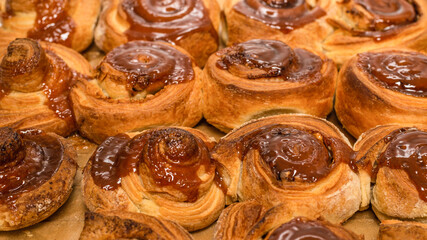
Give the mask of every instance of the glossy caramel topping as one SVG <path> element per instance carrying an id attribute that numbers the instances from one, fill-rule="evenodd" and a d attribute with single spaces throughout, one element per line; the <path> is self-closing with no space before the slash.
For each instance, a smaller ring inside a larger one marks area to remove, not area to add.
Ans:
<path id="1" fill-rule="evenodd" d="M 359 65 L 364 71 L 368 73 L 370 78 L 376 82 L 387 88 L 401 93 L 418 97 L 427 97 L 427 56 L 419 53 L 411 52 L 406 52 L 388 51 L 390 52 L 372 53 L 365 53 L 359 54 Z"/>
<path id="2" fill-rule="evenodd" d="M 37 15 L 35 23 L 33 28 L 28 31 L 28 37 L 49 42 L 53 42 L 57 43 L 62 44 L 70 48 L 72 43 L 71 41 L 76 27 L 74 22 L 72 18 L 68 15 L 66 11 L 68 0 L 37 0 L 35 3 L 35 7 Z"/>
<path id="3" fill-rule="evenodd" d="M 127 17 L 127 21 L 130 23 L 130 27 L 125 33 L 129 40 L 145 40 L 150 41 L 163 40 L 172 43 L 177 43 L 185 36 L 193 33 L 206 31 L 210 32 L 214 39 L 219 38 L 211 22 L 208 11 L 205 7 L 202 0 L 123 0 L 121 6 Z"/>
<path id="4" fill-rule="evenodd" d="M 419 14 L 415 2 L 406 0 L 353 0 L 354 5 L 350 5 L 351 7 L 346 13 L 351 14 L 356 18 L 357 24 L 355 28 L 350 29 L 346 29 L 354 35 L 365 37 L 373 37 L 377 42 L 397 34 L 401 31 L 402 27 L 405 27 L 417 21 Z M 358 19 L 362 16 L 363 20 Z M 344 1 L 345 3 L 350 1 Z M 363 11 L 359 9 L 361 7 Z"/>
<path id="5" fill-rule="evenodd" d="M 255 20 L 262 22 L 270 27 L 280 29 L 282 32 L 287 33 L 297 28 L 303 27 L 303 26 L 312 22 L 326 14 L 324 10 L 318 6 L 311 6 L 304 0 L 241 0 L 232 8 L 237 12 Z"/>
<path id="6" fill-rule="evenodd" d="M 274 230 L 274 232 L 269 236 L 268 240 L 338 240 L 343 239 L 336 235 L 336 234 L 319 221 L 315 221 L 298 218 L 295 218 L 289 222 L 281 225 L 281 226 Z"/>
<path id="7" fill-rule="evenodd" d="M 238 76 L 250 79 L 267 78 L 275 77 L 280 78 L 286 81 L 299 81 L 305 79 L 319 79 L 321 75 L 320 71 L 322 67 L 323 63 L 322 59 L 318 56 L 304 49 L 292 49 L 284 43 L 276 40 L 261 40 L 255 39 L 226 48 L 216 53 L 220 58 L 216 64 L 220 69 L 227 70 L 231 73 Z"/>
<path id="8" fill-rule="evenodd" d="M 381 155 L 378 161 L 378 167 L 373 169 L 375 174 L 378 170 L 378 168 L 385 167 L 404 170 L 408 175 L 410 179 L 415 186 L 419 193 L 420 198 L 425 201 L 427 201 L 427 132 L 414 129 L 402 129 L 391 133 L 388 137 L 389 143 L 385 150 Z"/>
<path id="9" fill-rule="evenodd" d="M 192 61 L 188 56 L 174 48 L 164 44 L 142 41 L 133 41 L 120 46 L 109 52 L 103 62 L 108 64 L 125 75 L 126 86 L 129 91 L 137 91 L 146 90 L 150 92 L 154 92 L 162 88 L 166 85 L 177 84 L 194 79 L 195 75 L 192 66 Z M 100 70 L 103 71 L 102 64 Z"/>
<path id="10" fill-rule="evenodd" d="M 257 150 L 260 156 L 271 170 L 277 180 L 287 181 L 308 182 L 315 182 L 327 176 L 340 162 L 351 163 L 353 169 L 354 165 L 351 158 L 351 149 L 344 143 L 337 139 L 331 138 L 327 138 L 318 132 L 295 128 L 290 126 L 280 125 L 268 125 L 249 133 L 242 137 L 239 151 L 245 155 L 251 150 Z"/>
<path id="11" fill-rule="evenodd" d="M 197 200 L 199 187 L 202 182 L 198 175 L 202 167 L 206 173 L 214 174 L 215 166 L 211 161 L 208 148 L 201 139 L 182 129 L 174 128 L 167 128 L 144 132 L 130 139 L 122 135 L 111 137 L 99 147 L 92 158 L 92 165 L 91 174 L 96 184 L 106 190 L 113 190 L 120 186 L 121 179 L 131 173 L 148 175 L 153 183 L 160 187 L 170 187 L 179 191 L 187 196 L 187 202 L 193 202 Z"/>
<path id="12" fill-rule="evenodd" d="M 64 148 L 60 140 L 55 137 L 46 134 L 40 131 L 26 131 L 16 132 L 9 128 L 0 128 L 0 145 L 2 149 L 1 157 L 0 176 L 0 201 L 10 202 L 14 200 L 21 194 L 37 188 L 49 180 L 58 169 L 63 159 Z"/>

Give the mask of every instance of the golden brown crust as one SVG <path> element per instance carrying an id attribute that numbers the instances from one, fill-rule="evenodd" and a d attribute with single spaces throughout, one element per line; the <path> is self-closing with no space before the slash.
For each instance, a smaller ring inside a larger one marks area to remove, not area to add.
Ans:
<path id="1" fill-rule="evenodd" d="M 113 0 L 111 1 L 103 1 L 100 19 L 95 30 L 95 41 L 98 47 L 107 52 L 120 45 L 130 41 L 125 33 L 128 28 L 129 30 L 130 23 L 126 18 L 128 17 L 121 8 L 122 0 Z M 218 39 L 214 38 L 209 31 L 196 31 L 196 32 L 184 35 L 176 44 L 184 49 L 192 55 L 200 67 L 203 67 L 210 54 L 216 51 L 218 47 Z M 220 23 L 220 7 L 216 1 L 206 0 L 202 0 L 206 8 L 209 12 L 209 18 L 213 25 L 214 29 L 218 32 Z M 152 40 L 150 39 L 141 39 L 144 40 Z"/>
<path id="2" fill-rule="evenodd" d="M 240 159 L 239 152 L 236 148 L 240 138 L 250 132 L 272 124 L 283 124 L 287 126 L 317 131 L 324 136 L 340 139 L 346 144 L 350 145 L 341 132 L 332 124 L 322 119 L 307 115 L 297 114 L 289 114 L 269 117 L 249 122 L 226 135 L 217 145 L 212 153 L 212 157 L 225 166 L 224 181 L 228 185 L 227 198 L 228 203 L 238 200 L 244 201 L 254 198 L 259 198 L 261 203 L 266 206 L 273 206 L 279 204 L 285 204 L 292 212 L 293 216 L 303 216 L 313 218 L 322 217 L 334 223 L 341 223 L 350 217 L 360 208 L 365 208 L 361 203 L 361 189 L 358 175 L 345 163 L 340 163 L 324 178 L 314 183 L 302 182 L 286 182 L 286 180 L 279 181 L 270 177 L 257 150 L 250 150 L 244 159 Z"/>
<path id="3" fill-rule="evenodd" d="M 269 239 L 272 233 L 283 224 L 288 222 L 293 219 L 291 212 L 285 205 L 279 205 L 269 209 L 264 206 L 255 200 L 245 201 L 246 202 L 232 204 L 223 211 L 219 218 L 216 227 L 215 225 L 214 238 L 215 240 L 242 239 L 250 240 L 255 239 Z M 363 237 L 357 235 L 347 230 L 340 226 L 334 225 L 326 221 L 321 221 L 317 221 L 320 223 L 342 239 L 363 239 Z"/>
<path id="4" fill-rule="evenodd" d="M 388 167 L 381 167 L 377 174 L 376 179 L 372 179 L 372 166 L 378 165 L 378 159 L 388 144 L 384 139 L 393 132 L 402 128 L 416 128 L 425 131 L 427 130 L 427 125 L 404 124 L 400 125 L 394 124 L 378 126 L 361 135 L 356 143 L 354 149 L 358 152 L 356 157 L 361 174 L 361 179 L 362 189 L 364 189 L 370 194 L 365 194 L 370 197 L 372 208 L 377 216 L 380 220 L 391 219 L 409 219 L 415 221 L 425 222 L 427 215 L 427 203 L 421 199 L 416 188 L 405 171 L 401 169 L 392 169 Z M 374 187 L 371 187 L 372 183 L 376 183 Z"/>
<path id="5" fill-rule="evenodd" d="M 356 53 L 366 52 L 375 49 L 391 47 L 403 47 L 412 49 L 418 51 L 424 51 L 427 47 L 427 30 L 425 26 L 427 23 L 427 15 L 425 14 L 427 10 L 427 2 L 422 0 L 407 1 L 409 2 L 415 2 L 418 7 L 419 16 L 416 22 L 407 26 L 402 27 L 397 33 L 380 41 L 376 41 L 374 37 L 367 37 L 355 36 L 342 29 L 338 28 L 331 34 L 327 36 L 322 45 L 324 53 L 330 58 L 334 60 L 338 65 L 342 65 Z M 346 25 L 358 27 L 358 25 L 362 25 L 362 20 L 358 18 L 357 11 L 352 11 L 351 8 L 347 8 L 347 6 L 352 6 L 354 1 L 333 1 L 337 2 L 331 6 L 328 16 L 328 21 L 336 21 Z M 341 4 L 340 2 L 344 2 L 346 4 Z M 347 16 L 354 14 L 354 16 Z"/>
<path id="6" fill-rule="evenodd" d="M 83 171 L 83 181 L 84 185 L 83 194 L 86 205 L 90 210 L 95 212 L 111 210 L 135 212 L 170 220 L 176 222 L 189 231 L 194 231 L 208 226 L 217 219 L 225 204 L 225 197 L 223 192 L 214 180 L 215 170 L 213 173 L 203 172 L 208 170 L 202 166 L 197 172 L 201 179 L 204 179 L 198 189 L 197 199 L 193 202 L 187 201 L 187 197 L 182 198 L 182 193 L 174 189 L 156 184 L 153 181 L 149 173 L 143 176 L 132 173 L 122 178 L 120 186 L 112 190 L 105 190 L 96 184 L 91 174 L 92 164 L 90 160 Z M 188 128 L 179 128 L 185 130 L 198 137 L 208 146 L 212 146 L 215 141 L 199 130 Z M 147 130 L 141 133 L 149 134 L 153 131 L 157 130 Z M 132 136 L 136 135 L 136 132 L 129 135 Z M 158 128 L 161 129 L 169 129 L 167 128 Z"/>
<path id="7" fill-rule="evenodd" d="M 49 105 L 47 88 L 52 89 L 62 81 L 63 84 L 72 84 L 73 80 L 77 75 L 86 76 L 92 76 L 93 70 L 87 61 L 79 54 L 73 50 L 57 44 L 42 42 L 26 39 L 18 39 L 11 43 L 7 55 L 1 56 L 2 62 L 0 82 L 2 91 L 6 92 L 0 100 L 0 126 L 8 126 L 19 129 L 36 128 L 50 132 L 54 132 L 65 137 L 75 130 L 75 125 L 70 117 L 61 116 Z M 63 90 L 64 97 L 61 101 L 67 101 L 68 90 Z M 32 61 L 40 61 L 39 65 L 31 66 Z M 20 71 L 17 68 L 27 69 L 21 74 L 15 74 Z M 62 74 L 69 74 L 63 79 Z M 61 63 L 66 63 L 63 67 Z M 52 84 L 44 85 L 49 82 Z M 21 66 L 16 64 L 26 65 Z"/>
<path id="8" fill-rule="evenodd" d="M 187 231 L 177 224 L 171 221 L 163 220 L 143 214 L 138 213 L 118 212 L 104 212 L 100 213 L 88 212 L 85 213 L 85 225 L 80 237 L 81 240 L 92 239 L 131 239 L 135 238 L 142 239 L 189 240 L 193 239 Z"/>
<path id="9" fill-rule="evenodd" d="M 224 13 L 226 18 L 228 31 L 228 39 L 227 46 L 236 43 L 244 42 L 251 39 L 269 39 L 282 41 L 294 47 L 298 46 L 302 46 L 320 51 L 322 50 L 321 44 L 324 38 L 333 31 L 333 28 L 326 23 L 326 15 L 320 18 L 299 28 L 295 29 L 288 33 L 285 33 L 278 29 L 269 26 L 264 23 L 243 15 L 232 8 L 241 0 L 231 0 L 229 1 L 224 1 Z M 322 0 L 318 1 L 306 1 L 313 5 L 317 4 L 326 11 L 331 7 L 333 1 L 327 0 Z"/>
<path id="10" fill-rule="evenodd" d="M 5 202 L 0 204 L 0 231 L 9 231 L 23 228 L 37 223 L 47 218 L 60 208 L 67 200 L 72 191 L 73 180 L 77 170 L 77 165 L 74 160 L 76 153 L 67 146 L 64 139 L 52 133 L 47 133 L 47 135 L 52 136 L 60 140 L 63 145 L 63 149 L 64 153 L 62 161 L 59 167 L 49 180 L 44 183 L 39 187 L 31 191 L 24 192 L 15 200 L 9 203 Z"/>
<path id="11" fill-rule="evenodd" d="M 405 222 L 393 220 L 389 220 L 381 222 L 380 229 L 378 240 L 383 240 L 408 239 L 419 240 L 426 239 L 427 235 L 427 224 L 425 224 L 414 222 Z"/>
<path id="12" fill-rule="evenodd" d="M 3 0 L 5 1 L 0 1 L 0 15 L 4 14 L 9 16 L 3 18 L 3 21 L 0 28 L 0 48 L 7 47 L 8 44 L 16 38 L 23 38 L 28 37 L 27 33 L 34 27 L 36 19 L 36 1 Z M 93 37 L 93 32 L 98 16 L 100 8 L 100 0 L 67 0 L 65 10 L 68 15 L 72 19 L 75 29 L 71 35 L 70 41 L 67 46 L 77 51 L 83 51 L 92 43 Z M 12 8 L 9 6 L 13 6 L 12 14 L 7 14 L 7 8 Z M 50 2 L 49 5 L 54 7 L 54 3 Z"/>
<path id="13" fill-rule="evenodd" d="M 218 68 L 217 63 L 221 57 L 217 54 L 213 54 L 209 59 L 203 71 L 203 113 L 208 122 L 222 131 L 227 132 L 250 120 L 272 115 L 288 113 L 304 113 L 322 117 L 326 117 L 331 112 L 333 104 L 333 97 L 335 90 L 337 74 L 337 70 L 335 64 L 330 60 L 321 55 L 319 56 L 322 60 L 321 70 L 314 75 L 308 76 L 296 81 L 288 80 L 281 76 L 252 79 L 244 76 L 234 75 L 230 70 Z M 250 70 L 255 72 L 259 68 L 255 68 Z M 318 55 L 316 52 L 308 52 Z"/>
<path id="14" fill-rule="evenodd" d="M 367 130 L 379 125 L 384 125 L 392 123 L 403 124 L 427 124 L 427 98 L 412 96 L 388 89 L 374 82 L 366 72 L 361 70 L 358 65 L 359 55 L 356 55 L 343 65 L 338 76 L 338 81 L 336 93 L 335 109 L 338 118 L 348 132 L 354 136 L 358 137 Z M 372 53 L 378 53 L 390 51 L 409 53 L 414 52 L 399 48 L 392 48 L 372 51 Z"/>

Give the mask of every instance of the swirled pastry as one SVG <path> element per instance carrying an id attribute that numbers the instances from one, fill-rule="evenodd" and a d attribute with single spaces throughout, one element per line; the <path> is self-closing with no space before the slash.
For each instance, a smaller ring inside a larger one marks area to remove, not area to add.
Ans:
<path id="1" fill-rule="evenodd" d="M 320 50 L 322 41 L 328 34 L 332 32 L 332 27 L 325 22 L 327 12 L 333 1 L 325 0 L 316 0 L 312 1 L 298 0 L 231 0 L 225 2 L 224 11 L 228 28 L 228 45 L 243 42 L 252 39 L 270 39 L 283 41 L 291 45 L 305 46 Z"/>
<path id="2" fill-rule="evenodd" d="M 191 240 L 193 239 L 187 231 L 177 224 L 171 221 L 163 220 L 143 214 L 139 213 L 115 212 L 107 212 L 99 213 L 87 212 L 85 215 L 85 226 L 80 236 L 80 240 L 114 239 L 154 239 L 177 240 Z"/>
<path id="3" fill-rule="evenodd" d="M 343 125 L 353 136 L 357 137 L 362 133 L 378 125 L 383 125 L 391 123 L 400 123 L 427 124 L 427 55 L 416 52 L 399 49 L 383 49 L 359 54 L 355 56 L 343 66 L 339 74 L 336 95 L 335 109 L 338 118 Z"/>
<path id="4" fill-rule="evenodd" d="M 257 198 L 264 206 L 271 206 L 282 204 L 288 207 L 293 217 L 300 216 L 315 218 L 321 217 L 333 223 L 341 223 L 350 217 L 360 208 L 365 206 L 361 205 L 361 191 L 359 178 L 354 164 L 352 160 L 352 151 L 347 140 L 339 130 L 332 124 L 322 119 L 307 115 L 291 114 L 268 117 L 250 122 L 234 130 L 220 140 L 212 152 L 212 158 L 222 164 L 225 168 L 220 170 L 223 181 L 228 188 L 227 192 L 228 202 L 239 200 L 244 201 Z"/>
<path id="5" fill-rule="evenodd" d="M 174 47 L 168 44 L 142 41 L 134 41 L 125 44 L 108 53 L 98 67 L 98 74 L 96 78 L 90 81 L 82 80 L 77 82 L 71 93 L 71 97 L 77 122 L 81 134 L 98 143 L 102 142 L 105 138 L 124 132 L 138 131 L 159 126 L 171 125 L 188 126 L 195 126 L 203 116 L 200 107 L 201 98 L 200 75 L 201 71 L 195 64 L 185 51 L 178 47 Z"/>
<path id="6" fill-rule="evenodd" d="M 0 30 L 0 48 L 5 47 L 16 38 L 24 38 L 26 37 L 44 41 L 58 43 L 71 48 L 77 51 L 83 51 L 90 45 L 93 39 L 93 30 L 99 13 L 100 5 L 100 0 L 6 0 L 0 1 L 0 15 L 1 19 Z"/>
<path id="7" fill-rule="evenodd" d="M 28 130 L 18 132 L 10 128 L 0 128 L 0 145 L 1 149 L 0 156 L 0 231 L 8 231 L 22 228 L 32 225 L 41 221 L 53 214 L 57 209 L 65 203 L 72 190 L 73 181 L 77 166 L 73 159 L 75 154 L 64 144 L 64 140 L 56 134 L 50 133 L 45 133 L 39 130 Z"/>
<path id="8" fill-rule="evenodd" d="M 97 45 L 103 50 L 107 52 L 120 45 L 133 40 L 160 41 L 165 41 L 183 48 L 191 54 L 195 59 L 199 66 L 203 66 L 209 55 L 217 50 L 218 46 L 218 31 L 220 19 L 219 13 L 220 9 L 216 1 L 208 0 L 189 0 L 185 1 L 179 0 L 164 1 L 146 0 L 113 0 L 111 1 L 104 1 L 101 16 L 95 32 L 95 40 Z"/>
<path id="9" fill-rule="evenodd" d="M 147 130 L 131 138 L 125 134 L 120 134 L 109 138 L 100 145 L 89 161 L 84 171 L 84 196 L 87 207 L 92 211 L 113 210 L 142 213 L 174 221 L 190 231 L 198 230 L 207 226 L 216 220 L 224 206 L 225 199 L 219 175 L 216 170 L 216 163 L 210 159 L 209 149 L 213 147 L 214 141 L 198 130 L 187 128 L 158 128 L 160 129 Z"/>
<path id="10" fill-rule="evenodd" d="M 285 205 L 279 205 L 269 209 L 253 200 L 231 205 L 224 210 L 220 216 L 215 229 L 214 240 L 235 240 L 240 239 L 253 240 L 258 239 L 275 240 L 284 239 L 289 240 L 308 239 L 331 240 L 355 240 L 363 238 L 340 226 L 332 224 L 326 221 L 316 220 L 312 220 L 301 217 L 292 218 L 288 210 Z"/>
<path id="11" fill-rule="evenodd" d="M 427 222 L 427 216 L 427 125 L 420 125 L 416 127 L 412 125 L 385 125 L 376 127 L 363 134 L 355 144 L 355 148 L 358 152 L 357 156 L 358 162 L 362 166 L 361 171 L 362 188 L 369 189 L 373 182 L 371 203 L 373 209 L 377 216 L 380 220 L 391 218 Z"/>
<path id="12" fill-rule="evenodd" d="M 408 239 L 412 239 L 416 240 L 420 239 L 425 239 L 427 235 L 427 224 L 425 224 L 414 222 L 409 222 L 405 221 L 405 222 L 393 220 L 387 220 L 382 222 L 380 226 L 380 230 L 378 240 L 385 240 Z"/>
<path id="13" fill-rule="evenodd" d="M 69 91 L 74 82 L 78 78 L 85 79 L 92 75 L 93 71 L 90 65 L 83 57 L 73 50 L 57 44 L 43 42 L 39 42 L 29 39 L 17 39 L 9 44 L 6 55 L 0 57 L 0 127 L 7 126 L 20 129 L 35 128 L 56 133 L 63 136 L 67 136 L 76 129 L 70 104 L 69 97 Z"/>
<path id="14" fill-rule="evenodd" d="M 355 54 L 385 47 L 404 47 L 424 51 L 427 47 L 427 31 L 426 27 L 427 21 L 427 2 L 423 0 L 345 0 L 341 1 L 333 1 L 336 3 L 329 9 L 328 21 L 336 30 L 326 38 L 323 43 L 323 48 L 326 55 L 337 63 L 342 64 Z"/>
<path id="15" fill-rule="evenodd" d="M 221 50 L 210 57 L 204 70 L 203 82 L 204 116 L 208 122 L 223 131 L 227 132 L 247 121 L 265 116 L 283 113 L 305 113 L 325 117 L 332 109 L 337 73 L 336 67 L 332 61 L 311 51 L 300 48 L 292 48 L 282 42 L 273 40 L 251 40 Z"/>

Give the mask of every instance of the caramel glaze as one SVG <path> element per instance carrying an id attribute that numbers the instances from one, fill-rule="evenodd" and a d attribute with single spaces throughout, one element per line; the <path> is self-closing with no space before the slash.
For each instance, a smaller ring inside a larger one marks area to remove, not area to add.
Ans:
<path id="1" fill-rule="evenodd" d="M 274 77 L 293 82 L 310 79 L 315 81 L 321 79 L 321 70 L 323 63 L 322 59 L 318 56 L 306 50 L 297 48 L 294 50 L 284 43 L 276 40 L 263 40 L 255 39 L 226 48 L 216 53 L 220 58 L 216 64 L 218 68 L 229 71 L 233 74 L 250 79 L 269 78 Z M 236 69 L 239 65 L 244 67 Z"/>
<path id="2" fill-rule="evenodd" d="M 342 239 L 333 232 L 319 221 L 315 221 L 299 218 L 295 218 L 289 222 L 282 225 L 273 231 L 273 233 L 269 236 L 268 240 L 298 240 L 302 239 L 329 240 L 338 240 Z"/>
<path id="3" fill-rule="evenodd" d="M 28 31 L 27 36 L 31 38 L 45 41 L 58 43 L 66 46 L 71 48 L 72 40 L 72 35 L 74 34 L 76 26 L 72 18 L 68 15 L 66 11 L 68 0 L 37 0 L 35 3 L 35 7 L 37 15 L 34 27 Z"/>
<path id="4" fill-rule="evenodd" d="M 109 138 L 100 145 L 94 154 L 91 159 L 92 164 L 91 173 L 94 183 L 105 190 L 115 190 L 120 186 L 122 178 L 132 173 L 141 174 L 148 172 L 152 180 L 157 186 L 164 187 L 171 187 L 186 195 L 188 202 L 195 202 L 198 198 L 198 189 L 202 181 L 198 176 L 199 169 L 203 168 L 205 172 L 214 174 L 215 166 L 211 161 L 208 148 L 201 139 L 182 129 L 174 128 L 167 128 L 148 131 L 140 134 L 131 139 L 125 135 L 119 135 Z"/>
<path id="5" fill-rule="evenodd" d="M 63 160 L 64 148 L 60 140 L 39 130 L 29 130 L 17 132 L 10 128 L 0 128 L 0 143 L 1 147 L 0 158 L 0 202 L 12 203 L 22 194 L 33 190 L 39 187 L 50 179 L 56 172 L 59 168 Z"/>
<path id="6" fill-rule="evenodd" d="M 238 150 L 242 155 L 240 159 L 244 159 L 245 155 L 251 150 L 257 150 L 263 160 L 271 170 L 277 180 L 293 182 L 317 182 L 325 177 L 341 162 L 347 163 L 354 171 L 358 171 L 353 160 L 353 156 L 351 148 L 339 139 L 324 137 L 321 133 L 310 130 L 302 129 L 298 129 L 291 126 L 276 124 L 271 124 L 248 133 L 239 139 Z"/>
<path id="7" fill-rule="evenodd" d="M 389 89 L 400 92 L 404 94 L 419 97 L 427 97 L 427 56 L 419 53 L 411 52 L 401 52 L 387 51 L 389 52 L 373 53 L 370 52 L 359 54 L 358 66 L 365 72 L 368 73 L 370 79 Z"/>
<path id="8" fill-rule="evenodd" d="M 187 55 L 172 47 L 164 44 L 142 41 L 133 41 L 120 46 L 109 52 L 103 61 L 111 66 L 115 69 L 125 74 L 126 87 L 128 91 L 135 92 L 145 90 L 149 92 L 155 92 L 167 85 L 176 84 L 187 81 L 193 80 L 195 76 L 192 66 L 192 60 Z"/>
<path id="9" fill-rule="evenodd" d="M 169 42 L 173 44 L 178 42 L 184 37 L 192 33 L 208 31 L 216 41 L 218 39 L 218 35 L 210 19 L 208 11 L 201 0 L 123 0 L 121 6 L 127 17 L 130 27 L 125 33 L 129 40 L 143 40 L 152 41 L 161 40 Z"/>
<path id="10" fill-rule="evenodd" d="M 426 132 L 411 128 L 402 128 L 391 133 L 384 139 L 388 144 L 379 157 L 377 163 L 372 170 L 374 180 L 380 168 L 385 167 L 393 169 L 400 169 L 405 171 L 416 188 L 422 200 L 427 201 L 427 132 Z"/>
<path id="11" fill-rule="evenodd" d="M 304 0 L 242 0 L 232 8 L 239 13 L 250 18 L 261 22 L 273 28 L 280 29 L 283 33 L 288 33 L 295 29 L 302 27 L 307 24 L 308 24 L 327 14 L 323 9 L 318 6 L 312 7 Z"/>
<path id="12" fill-rule="evenodd" d="M 418 11 L 418 7 L 414 1 L 402 0 L 354 0 L 354 3 L 364 8 L 370 15 L 369 23 L 366 29 L 361 30 L 353 29 L 346 29 L 354 35 L 357 36 L 374 38 L 375 41 L 381 41 L 397 34 L 405 27 L 417 21 L 420 15 Z M 352 14 L 357 16 L 360 15 L 359 11 L 353 8 L 346 12 Z M 343 2 L 348 2 L 349 0 Z"/>

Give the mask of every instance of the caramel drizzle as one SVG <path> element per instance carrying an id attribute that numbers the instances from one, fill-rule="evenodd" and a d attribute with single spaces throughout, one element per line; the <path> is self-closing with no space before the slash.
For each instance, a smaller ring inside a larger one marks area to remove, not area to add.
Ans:
<path id="1" fill-rule="evenodd" d="M 227 70 L 234 75 L 244 78 L 251 79 L 278 78 L 284 81 L 296 82 L 299 81 L 317 81 L 321 79 L 321 69 L 323 65 L 322 59 L 318 56 L 304 49 L 293 49 L 284 43 L 276 40 L 261 40 L 255 39 L 226 48 L 218 52 L 219 59 L 215 65 L 222 70 Z"/>
<path id="2" fill-rule="evenodd" d="M 336 234 L 323 224 L 321 222 L 317 221 L 310 220 L 298 217 L 294 219 L 287 223 L 283 224 L 274 230 L 270 236 L 269 236 L 268 240 L 280 240 L 284 239 L 289 240 L 312 239 L 321 240 L 339 240 L 343 239 L 339 237 Z"/>
<path id="3" fill-rule="evenodd" d="M 201 0 L 173 0 L 169 1 L 145 0 L 124 0 L 121 5 L 127 17 L 127 21 L 130 23 L 130 27 L 125 33 L 129 40 L 143 40 L 154 41 L 161 40 L 169 42 L 173 44 L 177 43 L 184 37 L 197 32 L 201 32 L 208 31 L 216 41 L 218 39 L 218 35 L 210 19 L 208 11 Z"/>
<path id="4" fill-rule="evenodd" d="M 369 52 L 360 54 L 358 56 L 358 67 L 368 74 L 369 78 L 376 83 L 391 90 L 399 92 L 408 95 L 418 97 L 427 97 L 427 56 L 419 53 L 409 52 L 387 51 L 389 52 L 373 53 Z"/>
<path id="5" fill-rule="evenodd" d="M 280 30 L 285 34 L 312 22 L 326 14 L 326 12 L 319 6 L 312 7 L 307 4 L 305 0 L 242 0 L 232 8 L 239 13 L 250 18 L 261 22 L 273 28 L 276 28 Z"/>
<path id="6" fill-rule="evenodd" d="M 131 173 L 139 174 L 148 173 L 154 184 L 160 187 L 172 187 L 187 196 L 187 202 L 194 202 L 198 199 L 199 187 L 202 181 L 198 176 L 199 169 L 202 168 L 209 174 L 215 174 L 215 165 L 211 161 L 208 148 L 201 139 L 184 130 L 176 128 L 168 128 L 149 131 L 138 135 L 131 139 L 124 134 L 109 138 L 101 144 L 90 160 L 92 164 L 91 175 L 96 185 L 105 190 L 114 190 L 121 186 L 122 178 L 127 176 Z"/>
<path id="7" fill-rule="evenodd" d="M 16 199 L 22 194 L 36 189 L 51 179 L 53 175 L 57 172 L 63 160 L 64 148 L 61 142 L 56 138 L 38 130 L 31 130 L 16 132 L 9 128 L 0 128 L 2 151 L 11 148 L 8 155 L 4 155 L 4 152 L 0 155 L 2 164 L 0 168 L 0 201 L 13 205 Z"/>
<path id="8" fill-rule="evenodd" d="M 35 5 L 37 15 L 35 24 L 33 28 L 27 32 L 28 37 L 49 42 L 53 42 L 61 44 L 68 47 L 72 47 L 72 37 L 76 30 L 76 25 L 74 21 L 68 14 L 65 10 L 67 6 L 68 0 L 38 0 Z"/>
<path id="9" fill-rule="evenodd" d="M 352 151 L 349 146 L 340 140 L 335 138 L 330 138 L 324 137 L 321 133 L 305 129 L 300 129 L 290 126 L 278 124 L 271 124 L 250 132 L 240 138 L 237 145 L 242 161 L 250 150 L 257 150 L 263 160 L 267 165 L 277 180 L 292 182 L 305 182 L 314 183 L 324 178 L 341 162 L 348 164 L 353 171 L 357 172 L 357 168 L 353 159 Z"/>

